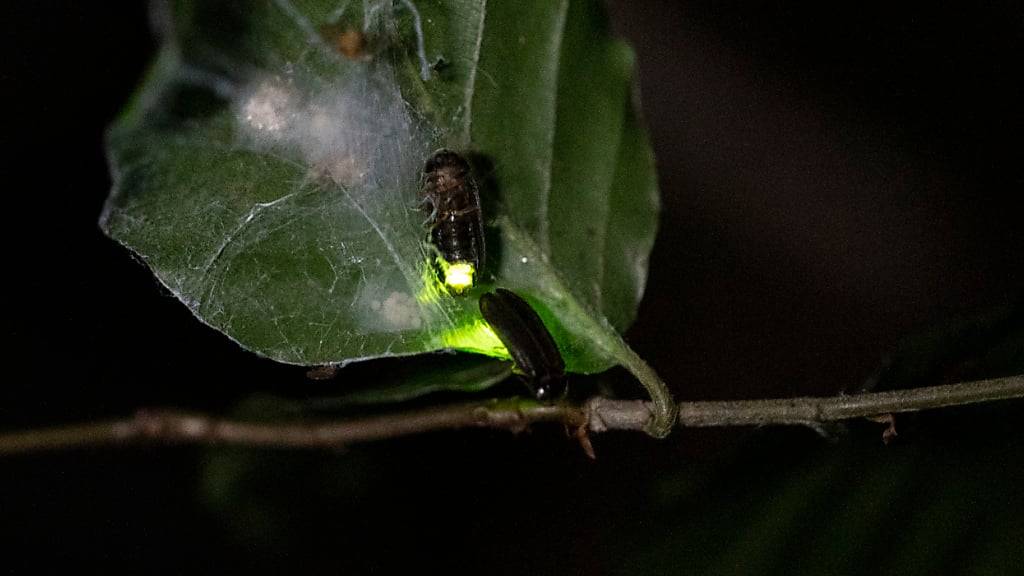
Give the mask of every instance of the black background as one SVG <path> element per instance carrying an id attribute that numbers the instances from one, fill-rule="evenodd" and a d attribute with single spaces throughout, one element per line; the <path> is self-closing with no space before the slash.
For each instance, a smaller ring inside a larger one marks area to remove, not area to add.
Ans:
<path id="1" fill-rule="evenodd" d="M 904 333 L 1014 301 L 1024 281 L 1023 235 L 1017 197 L 1024 189 L 1020 76 L 1024 12 L 1016 2 L 944 8 L 877 2 L 834 3 L 615 1 L 609 6 L 614 25 L 636 48 L 644 112 L 658 160 L 664 210 L 645 300 L 628 339 L 684 399 L 721 399 L 834 393 L 864 381 Z M 913 531 L 919 510 L 932 510 L 943 536 L 924 537 L 921 564 L 959 572 L 977 564 L 978 550 L 1020 543 L 1021 461 L 1020 407 L 1008 404 L 959 410 L 910 429 L 895 446 L 883 447 L 872 424 L 830 443 L 805 430 L 683 432 L 658 443 L 635 434 L 597 437 L 598 461 L 588 462 L 560 430 L 542 429 L 520 436 L 487 432 L 443 433 L 362 447 L 340 454 L 289 454 L 184 448 L 112 449 L 0 459 L 1 567 L 33 573 L 61 561 L 138 572 L 289 569 L 331 572 L 439 565 L 500 572 L 634 572 L 650 566 L 682 569 L 717 561 L 738 573 L 785 571 L 791 559 L 815 553 L 801 544 L 850 520 L 848 552 L 866 572 L 881 565 L 907 572 L 892 542 Z M 144 5 L 44 2 L 4 7 L 3 136 L 6 373 L 0 393 L 0 428 L 11 429 L 127 414 L 139 406 L 168 405 L 222 411 L 253 391 L 303 395 L 303 372 L 256 358 L 196 321 L 129 254 L 102 235 L 95 224 L 110 184 L 102 144 L 103 130 L 127 100 L 155 49 Z M 777 502 L 808 470 L 822 470 L 813 506 L 777 526 L 764 524 Z M 885 501 L 864 496 L 862 517 L 835 503 L 856 492 L 863 476 L 889 488 Z M 770 542 L 763 534 L 778 536 L 777 557 L 762 564 L 728 555 L 744 542 Z M 247 470 L 242 484 L 216 491 L 209 480 L 225 460 Z M 339 384 L 367 381 L 385 362 L 348 368 Z M 997 574 L 1021 559 L 1012 552 L 988 553 Z M 877 481 L 889 466 L 902 473 Z"/>

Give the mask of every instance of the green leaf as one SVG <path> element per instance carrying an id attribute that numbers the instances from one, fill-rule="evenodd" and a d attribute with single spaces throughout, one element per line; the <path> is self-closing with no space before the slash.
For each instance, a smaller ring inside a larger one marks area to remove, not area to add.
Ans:
<path id="1" fill-rule="evenodd" d="M 108 150 L 115 184 L 100 222 L 105 232 L 144 259 L 160 281 L 202 320 L 256 353 L 287 363 L 318 365 L 455 348 L 505 358 L 508 353 L 478 315 L 476 296 L 498 284 L 516 291 L 535 304 L 557 339 L 569 370 L 591 374 L 619 363 L 635 371 L 660 404 L 658 433 L 666 432 L 672 409 L 664 385 L 617 336 L 633 319 L 643 291 L 659 208 L 652 155 L 631 99 L 632 51 L 611 35 L 600 2 L 585 0 L 503 2 L 464 0 L 353 2 L 278 0 L 214 3 L 178 0 L 166 11 L 163 49 L 135 98 L 108 133 Z M 417 202 L 420 172 L 427 155 L 444 146 L 476 157 L 492 239 L 480 287 L 466 296 L 450 296 L 439 287 Z M 361 54 L 344 54 L 335 47 L 342 33 L 361 35 L 367 41 Z"/>

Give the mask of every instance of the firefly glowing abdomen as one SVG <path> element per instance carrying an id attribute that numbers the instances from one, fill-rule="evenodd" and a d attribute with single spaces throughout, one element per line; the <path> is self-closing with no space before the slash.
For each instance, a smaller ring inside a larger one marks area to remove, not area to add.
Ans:
<path id="1" fill-rule="evenodd" d="M 483 268 L 485 257 L 484 232 L 478 189 L 472 175 L 469 163 L 460 155 L 449 150 L 442 149 L 434 153 L 428 160 L 424 169 L 422 203 L 430 213 L 429 224 L 431 241 L 447 264 L 444 268 L 445 282 L 457 291 L 473 286 L 475 275 Z"/>

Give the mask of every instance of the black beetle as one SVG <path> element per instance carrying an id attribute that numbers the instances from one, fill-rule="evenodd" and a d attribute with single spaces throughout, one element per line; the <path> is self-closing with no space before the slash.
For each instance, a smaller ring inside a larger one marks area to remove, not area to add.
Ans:
<path id="1" fill-rule="evenodd" d="M 460 154 L 443 148 L 434 153 L 427 161 L 424 170 L 420 204 L 431 213 L 426 223 L 430 226 L 431 241 L 447 264 L 444 271 L 446 285 L 460 293 L 473 285 L 484 264 L 486 250 L 479 194 L 469 163 Z"/>
<path id="2" fill-rule="evenodd" d="M 526 382 L 538 400 L 548 400 L 563 396 L 566 391 L 565 363 L 552 336 L 534 309 L 523 299 L 509 290 L 498 288 L 495 292 L 482 295 L 478 301 L 481 313 L 507 348 L 519 372 L 525 377 Z"/>

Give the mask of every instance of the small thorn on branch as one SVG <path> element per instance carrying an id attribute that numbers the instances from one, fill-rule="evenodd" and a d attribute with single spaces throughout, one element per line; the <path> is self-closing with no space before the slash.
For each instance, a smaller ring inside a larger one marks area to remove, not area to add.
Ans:
<path id="1" fill-rule="evenodd" d="M 879 415 L 866 417 L 870 421 L 882 424 L 886 424 L 886 428 L 882 431 L 882 440 L 885 445 L 889 444 L 898 436 L 895 425 L 896 420 L 895 415 L 890 413 Z"/>
<path id="2" fill-rule="evenodd" d="M 578 442 L 581 448 L 588 458 L 592 460 L 596 460 L 596 454 L 586 426 L 585 425 L 576 427 L 573 436 Z"/>

